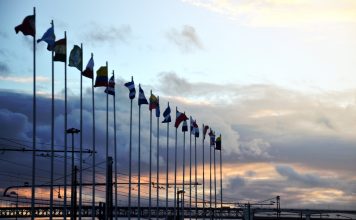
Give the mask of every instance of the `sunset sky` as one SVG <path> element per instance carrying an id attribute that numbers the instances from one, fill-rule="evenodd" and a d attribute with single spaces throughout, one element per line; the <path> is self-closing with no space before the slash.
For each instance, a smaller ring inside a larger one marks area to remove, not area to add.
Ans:
<path id="1" fill-rule="evenodd" d="M 115 71 L 116 77 L 119 170 L 127 172 L 129 137 L 129 105 L 128 90 L 123 86 L 133 75 L 136 85 L 140 83 L 148 99 L 150 90 L 160 97 L 161 113 L 169 102 L 172 109 L 172 120 L 175 120 L 175 107 L 196 119 L 201 129 L 203 123 L 210 126 L 223 137 L 223 160 L 224 164 L 223 185 L 226 201 L 250 202 L 281 196 L 282 207 L 355 209 L 356 203 L 356 0 L 219 0 L 87 1 L 40 1 L 1 0 L 0 7 L 0 137 L 28 141 L 32 140 L 32 37 L 15 34 L 14 27 L 20 24 L 25 16 L 30 15 L 36 6 L 37 39 L 49 28 L 53 18 L 56 39 L 62 38 L 67 30 L 69 52 L 75 44 L 83 43 L 85 65 L 93 52 L 96 70 L 108 60 L 109 72 Z M 50 143 L 51 56 L 44 43 L 37 43 L 38 141 L 42 143 Z M 21 162 L 30 166 L 30 153 L 1 153 L 0 166 L 5 168 L 0 172 L 0 188 L 30 182 L 30 176 L 19 168 L 8 162 L 24 158 Z M 55 143 L 59 146 L 63 145 L 63 92 L 64 86 L 63 62 L 55 64 Z M 68 67 L 69 127 L 79 127 L 79 87 L 80 73 L 74 68 Z M 99 151 L 98 161 L 104 161 L 105 129 L 105 96 L 102 88 L 96 88 L 97 140 Z M 91 81 L 84 78 L 84 146 L 91 146 Z M 144 173 L 147 179 L 149 135 L 149 110 L 143 105 L 141 137 Z M 136 174 L 137 156 L 138 107 L 136 98 L 134 102 L 133 148 Z M 160 160 L 162 175 L 165 169 L 166 127 L 160 123 Z M 174 126 L 170 126 L 170 150 L 174 149 Z M 110 147 L 113 146 L 113 122 L 110 118 Z M 39 158 L 39 164 L 49 165 L 49 158 Z M 23 179 L 6 176 L 9 172 L 21 175 Z M 179 149 L 182 149 L 182 135 L 179 128 Z M 198 154 L 200 182 L 202 160 Z M 57 171 L 62 173 L 62 163 L 57 161 Z M 201 137 L 196 148 L 201 152 Z M 157 135 L 154 123 L 154 139 Z M 189 137 L 185 145 L 189 149 Z M 0 140 L 3 145 L 9 144 Z"/>

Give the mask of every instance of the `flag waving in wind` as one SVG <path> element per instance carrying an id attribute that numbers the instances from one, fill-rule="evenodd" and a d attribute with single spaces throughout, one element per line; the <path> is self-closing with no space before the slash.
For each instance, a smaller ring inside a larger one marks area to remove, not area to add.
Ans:
<path id="1" fill-rule="evenodd" d="M 208 131 L 209 127 L 208 125 L 205 125 L 203 129 L 203 139 L 205 139 L 207 131 Z"/>
<path id="2" fill-rule="evenodd" d="M 65 62 L 66 60 L 66 37 L 55 42 L 54 50 L 54 54 L 53 61 Z"/>
<path id="3" fill-rule="evenodd" d="M 188 131 L 188 127 L 187 122 L 185 119 L 183 122 L 182 128 L 182 132 L 187 132 Z"/>
<path id="4" fill-rule="evenodd" d="M 151 94 L 149 100 L 150 104 L 149 102 L 149 109 L 150 111 L 157 108 L 158 106 L 158 100 L 156 96 L 152 93 Z"/>
<path id="5" fill-rule="evenodd" d="M 48 44 L 47 46 L 47 50 L 52 51 L 54 49 L 55 43 L 55 39 L 54 28 L 53 26 L 51 27 L 45 32 L 41 38 L 37 40 L 37 44 L 38 43 L 42 41 L 44 41 Z"/>
<path id="6" fill-rule="evenodd" d="M 80 71 L 82 71 L 82 50 L 78 45 L 74 45 L 73 49 L 71 50 L 69 58 L 69 62 L 68 66 L 75 67 Z"/>
<path id="7" fill-rule="evenodd" d="M 106 87 L 108 84 L 108 70 L 107 66 L 102 66 L 97 70 L 97 74 L 96 81 L 94 87 Z"/>
<path id="8" fill-rule="evenodd" d="M 82 75 L 88 78 L 92 78 L 91 79 L 93 78 L 93 73 L 94 63 L 93 56 L 91 56 L 91 57 L 87 64 L 86 68 L 82 73 Z"/>
<path id="9" fill-rule="evenodd" d="M 114 74 L 113 74 L 110 79 L 108 83 L 108 87 L 106 88 L 104 92 L 110 95 L 116 96 L 115 95 L 115 83 Z"/>
<path id="10" fill-rule="evenodd" d="M 220 136 L 216 138 L 216 150 L 221 150 L 221 133 Z"/>
<path id="11" fill-rule="evenodd" d="M 186 115 L 184 114 L 186 113 L 182 113 L 177 110 L 176 111 L 176 116 L 175 127 L 178 128 L 181 122 L 186 121 L 188 119 Z"/>
<path id="12" fill-rule="evenodd" d="M 148 104 L 148 102 L 145 96 L 144 92 L 141 87 L 139 83 L 139 92 L 138 105 L 147 104 Z"/>
<path id="13" fill-rule="evenodd" d="M 156 117 L 159 118 L 160 116 L 160 108 L 159 101 L 159 97 L 158 97 L 156 110 L 155 114 L 156 112 Z"/>
<path id="14" fill-rule="evenodd" d="M 35 15 L 31 15 L 26 17 L 25 17 L 22 23 L 22 24 L 19 25 L 15 27 L 15 31 L 17 35 L 18 32 L 22 32 L 25 35 L 30 35 L 34 37 L 35 37 Z"/>
<path id="15" fill-rule="evenodd" d="M 170 117 L 171 110 L 169 104 L 168 106 L 163 113 L 164 121 L 163 119 L 162 123 L 167 123 L 171 122 L 171 115 Z"/>
<path id="16" fill-rule="evenodd" d="M 193 131 L 195 137 L 198 138 L 199 136 L 199 128 L 197 122 L 196 124 L 196 120 L 194 120 L 193 124 L 194 130 L 193 128 L 194 133 Z"/>
<path id="17" fill-rule="evenodd" d="M 213 132 L 213 131 L 210 127 L 209 137 L 210 135 L 210 146 L 215 146 L 215 132 Z"/>
<path id="18" fill-rule="evenodd" d="M 131 82 L 128 82 L 124 84 L 129 90 L 129 97 L 130 99 L 134 99 L 136 94 L 135 85 L 133 79 L 133 78 L 132 76 Z"/>

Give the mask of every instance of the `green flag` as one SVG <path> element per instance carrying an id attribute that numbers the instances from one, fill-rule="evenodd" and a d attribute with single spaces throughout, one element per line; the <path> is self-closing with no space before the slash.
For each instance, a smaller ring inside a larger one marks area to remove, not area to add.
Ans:
<path id="1" fill-rule="evenodd" d="M 80 47 L 76 45 L 74 45 L 74 46 L 70 53 L 69 60 L 69 66 L 74 67 L 75 67 L 80 71 L 82 71 L 82 51 Z"/>

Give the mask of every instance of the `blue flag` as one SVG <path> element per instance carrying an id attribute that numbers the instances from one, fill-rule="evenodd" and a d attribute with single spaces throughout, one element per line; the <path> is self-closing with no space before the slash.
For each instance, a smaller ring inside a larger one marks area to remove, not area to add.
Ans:
<path id="1" fill-rule="evenodd" d="M 108 85 L 108 86 L 105 90 L 104 92 L 110 95 L 116 96 L 115 95 L 115 83 L 114 74 L 113 74 L 110 79 Z"/>
<path id="2" fill-rule="evenodd" d="M 163 119 L 162 123 L 167 123 L 171 122 L 171 115 L 170 117 L 171 110 L 169 104 L 168 106 L 163 113 L 164 121 Z"/>
<path id="3" fill-rule="evenodd" d="M 42 41 L 44 41 L 48 44 L 47 46 L 47 50 L 51 51 L 54 50 L 55 43 L 55 39 L 54 28 L 53 26 L 51 27 L 45 32 L 41 38 L 37 40 L 37 44 L 38 43 Z"/>
<path id="4" fill-rule="evenodd" d="M 124 84 L 129 90 L 129 97 L 130 99 L 134 99 L 135 97 L 136 92 L 135 87 L 135 83 L 134 85 L 133 77 L 131 82 L 128 82 Z"/>
<path id="5" fill-rule="evenodd" d="M 148 102 L 145 96 L 144 92 L 141 87 L 139 83 L 139 92 L 138 105 L 147 104 L 148 104 Z"/>
<path id="6" fill-rule="evenodd" d="M 160 116 L 160 110 L 159 99 L 158 97 L 157 108 L 156 106 L 156 111 L 155 114 L 156 112 L 156 117 L 159 118 Z"/>

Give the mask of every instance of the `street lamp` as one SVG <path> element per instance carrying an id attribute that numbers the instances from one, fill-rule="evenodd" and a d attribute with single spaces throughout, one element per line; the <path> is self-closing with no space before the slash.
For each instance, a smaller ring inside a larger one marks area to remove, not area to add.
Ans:
<path id="1" fill-rule="evenodd" d="M 71 134 L 72 138 L 72 162 L 71 167 L 72 173 L 72 177 L 71 200 L 71 212 L 72 214 L 71 219 L 76 219 L 76 182 L 75 178 L 76 174 L 74 164 L 74 134 L 77 134 L 81 131 L 78 129 L 74 128 L 70 128 L 66 130 L 66 134 Z M 64 184 L 65 182 L 64 191 L 64 202 L 65 204 L 64 207 L 66 213 L 66 202 L 67 198 L 66 193 L 67 182 L 66 177 L 67 177 L 66 173 L 67 167 L 67 149 L 65 149 L 65 171 L 64 178 L 65 176 Z"/>
<path id="2" fill-rule="evenodd" d="M 16 191 L 11 191 L 9 196 L 9 198 L 11 194 L 12 195 L 16 196 L 16 220 L 18 219 L 18 193 L 14 192 Z"/>

